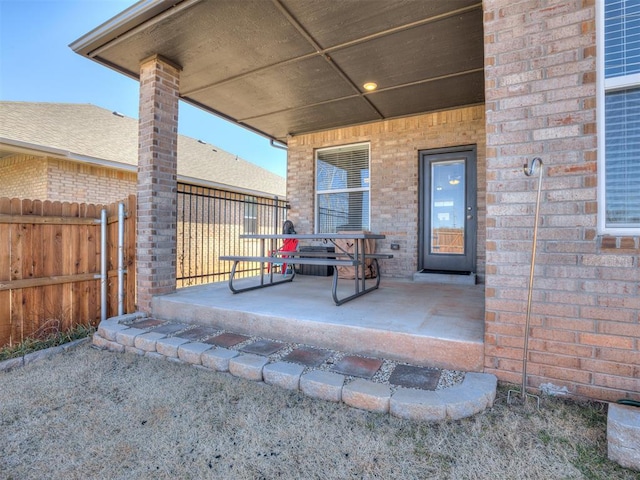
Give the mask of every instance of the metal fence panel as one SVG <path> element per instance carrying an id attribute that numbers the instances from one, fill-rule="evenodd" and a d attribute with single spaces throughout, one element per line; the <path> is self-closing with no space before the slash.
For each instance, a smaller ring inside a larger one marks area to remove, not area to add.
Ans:
<path id="1" fill-rule="evenodd" d="M 266 234 L 279 233 L 287 216 L 288 203 L 276 197 L 271 198 L 251 195 L 218 189 L 178 183 L 177 268 L 177 288 L 182 287 L 228 280 L 232 263 L 219 261 L 219 257 L 226 255 L 257 255 L 259 246 L 258 241 L 240 240 L 238 235 L 253 233 Z M 256 276 L 259 272 L 258 264 L 250 264 L 237 272 L 238 277 Z"/>

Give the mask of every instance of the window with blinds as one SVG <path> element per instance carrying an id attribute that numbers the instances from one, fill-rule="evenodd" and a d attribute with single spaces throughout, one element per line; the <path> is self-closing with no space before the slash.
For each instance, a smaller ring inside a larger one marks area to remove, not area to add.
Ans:
<path id="1" fill-rule="evenodd" d="M 604 228 L 640 229 L 640 2 L 636 0 L 605 0 L 602 16 L 604 23 L 604 121 L 604 166 L 605 185 L 604 190 L 605 209 Z"/>
<path id="2" fill-rule="evenodd" d="M 369 144 L 364 144 L 353 145 L 317 150 L 316 155 L 316 232 L 321 233 L 334 233 L 340 231 L 352 231 L 369 230 L 370 219 L 369 208 L 369 170 Z"/>

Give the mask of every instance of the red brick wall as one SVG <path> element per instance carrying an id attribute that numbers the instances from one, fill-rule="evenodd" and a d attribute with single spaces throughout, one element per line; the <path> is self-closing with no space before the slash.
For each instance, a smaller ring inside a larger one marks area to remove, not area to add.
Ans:
<path id="1" fill-rule="evenodd" d="M 477 270 L 479 278 L 483 279 L 485 254 L 484 220 L 485 204 L 485 130 L 484 106 L 474 106 L 457 109 L 292 137 L 288 143 L 288 154 L 287 197 L 291 206 L 289 214 L 299 233 L 312 233 L 314 229 L 315 149 L 364 142 L 370 142 L 370 193 L 371 211 L 370 228 L 373 232 L 386 234 L 386 240 L 377 243 L 377 252 L 393 253 L 394 259 L 381 262 L 381 268 L 386 275 L 397 277 L 411 277 L 418 269 L 418 201 L 419 185 L 418 164 L 419 150 L 477 144 L 478 233 L 477 242 L 478 246 Z M 390 243 L 400 244 L 400 250 L 390 251 Z"/>
<path id="2" fill-rule="evenodd" d="M 496 373 L 501 380 L 521 383 L 523 341 L 534 217 L 537 177 L 524 177 L 522 165 L 538 155 L 545 163 L 532 308 L 528 365 L 528 385 L 535 389 L 544 384 L 566 389 L 572 395 L 612 400 L 627 396 L 640 399 L 639 239 L 602 237 L 597 234 L 597 202 L 595 11 L 593 0 L 531 0 L 511 2 L 485 0 L 485 36 L 487 136 L 487 238 L 485 372 Z"/>

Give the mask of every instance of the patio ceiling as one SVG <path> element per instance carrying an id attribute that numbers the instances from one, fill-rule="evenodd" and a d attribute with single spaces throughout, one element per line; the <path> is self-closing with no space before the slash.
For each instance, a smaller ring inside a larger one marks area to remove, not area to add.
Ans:
<path id="1" fill-rule="evenodd" d="M 157 1 L 143 0 L 69 45 L 75 52 L 137 79 L 141 61 L 157 54 L 181 66 L 180 95 L 182 100 L 245 126 L 267 137 L 286 143 L 287 136 L 484 102 L 483 41 L 482 3 L 477 0 L 353 0 L 349 1 L 317 0 L 168 0 Z M 363 86 L 367 82 L 376 82 L 377 90 L 368 93 Z"/>

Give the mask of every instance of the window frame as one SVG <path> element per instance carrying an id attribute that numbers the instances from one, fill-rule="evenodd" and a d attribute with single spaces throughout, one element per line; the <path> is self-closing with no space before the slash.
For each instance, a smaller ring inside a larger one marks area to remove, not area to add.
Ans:
<path id="1" fill-rule="evenodd" d="M 319 206 L 319 195 L 352 192 L 368 192 L 368 204 L 366 205 L 368 214 L 368 229 L 371 229 L 371 147 L 370 142 L 360 142 L 358 143 L 346 144 L 316 149 L 314 152 L 314 232 L 318 235 L 320 226 L 319 215 L 320 217 Z M 346 148 L 355 148 L 358 147 L 366 147 L 367 151 L 367 158 L 369 175 L 367 187 L 363 187 L 348 189 L 340 189 L 318 190 L 318 159 L 319 153 L 334 150 Z"/>
<path id="2" fill-rule="evenodd" d="M 243 234 L 258 234 L 258 200 L 256 196 L 245 195 L 243 201 L 244 206 L 243 225 Z"/>
<path id="3" fill-rule="evenodd" d="M 606 200 L 606 109 L 605 99 L 606 93 L 634 88 L 640 88 L 640 73 L 620 76 L 606 79 L 605 74 L 605 0 L 596 1 L 596 94 L 597 141 L 597 167 L 598 171 L 597 178 L 598 183 L 597 194 L 598 203 L 597 226 L 598 235 L 640 236 L 640 224 L 635 227 L 607 227 L 606 222 L 607 205 Z"/>

